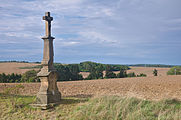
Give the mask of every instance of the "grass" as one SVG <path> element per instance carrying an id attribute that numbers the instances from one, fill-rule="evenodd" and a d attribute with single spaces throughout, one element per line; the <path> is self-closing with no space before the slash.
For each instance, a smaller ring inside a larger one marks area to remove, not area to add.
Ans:
<path id="1" fill-rule="evenodd" d="M 35 102 L 35 96 L 21 96 L 17 95 L 15 96 L 3 94 L 0 94 L 0 117 L 2 120 L 17 119 L 21 119 L 21 120 L 25 119 L 32 120 L 36 119 L 45 120 L 49 119 L 50 120 L 181 120 L 181 102 L 174 99 L 171 100 L 153 101 L 142 100 L 134 98 L 125 98 L 117 96 L 102 96 L 90 98 L 85 98 L 67 97 L 63 98 L 60 104 L 51 109 L 46 110 L 42 110 L 37 108 L 33 108 L 28 104 Z M 15 105 L 11 104 L 13 97 L 16 97 Z"/>
<path id="2" fill-rule="evenodd" d="M 156 102 L 152 101 L 142 100 L 134 98 L 123 98 L 116 96 L 101 96 L 103 97 L 98 97 L 90 99 L 88 102 L 82 105 L 78 106 L 77 107 L 70 115 L 71 120 L 180 120 L 181 118 L 181 102 L 178 101 L 173 99 L 174 100 L 164 100 Z"/>
<path id="3" fill-rule="evenodd" d="M 14 96 L 10 95 L 0 94 L 0 109 L 1 107 L 0 114 L 0 119 L 3 120 L 12 120 L 10 119 L 19 120 L 48 120 L 46 119 L 52 120 L 56 120 L 62 119 L 60 120 L 65 120 L 70 119 L 66 117 L 69 115 L 70 111 L 72 111 L 77 104 L 86 102 L 89 99 L 87 98 L 77 98 L 69 97 L 63 98 L 60 105 L 56 106 L 53 108 L 46 110 L 42 110 L 39 108 L 33 108 L 30 104 L 35 102 L 36 101 L 36 97 L 34 96 L 22 96 L 18 95 Z M 13 101 L 15 96 L 16 97 L 16 101 L 14 101 L 16 105 L 15 107 L 12 103 L 12 99 Z"/>

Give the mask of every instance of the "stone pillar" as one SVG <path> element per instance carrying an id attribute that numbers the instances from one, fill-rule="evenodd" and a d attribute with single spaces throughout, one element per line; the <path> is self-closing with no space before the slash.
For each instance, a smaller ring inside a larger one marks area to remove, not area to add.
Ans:
<path id="1" fill-rule="evenodd" d="M 53 62 L 53 58 L 54 54 L 53 49 L 53 41 L 54 37 L 51 36 L 51 22 L 53 19 L 53 17 L 50 17 L 50 12 L 46 12 L 44 18 L 43 16 L 43 20 L 45 20 L 46 26 L 46 36 L 42 38 L 44 40 L 44 44 L 43 59 L 41 63 L 43 67 L 42 68 L 40 72 L 36 75 L 40 78 L 41 82 L 41 84 L 40 89 L 37 95 L 37 104 L 41 106 L 46 108 L 47 107 L 52 103 L 56 103 L 60 102 L 61 96 L 61 94 L 58 89 L 57 85 L 57 81 L 58 75 L 55 68 L 54 69 Z"/>

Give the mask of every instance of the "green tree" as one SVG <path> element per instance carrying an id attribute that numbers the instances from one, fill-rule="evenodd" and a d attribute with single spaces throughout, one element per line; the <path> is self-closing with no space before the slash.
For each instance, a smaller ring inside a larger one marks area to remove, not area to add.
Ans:
<path id="1" fill-rule="evenodd" d="M 58 81 L 69 81 L 70 79 L 71 74 L 69 68 L 61 64 L 59 64 L 54 67 L 56 68 L 59 75 Z"/>
<path id="2" fill-rule="evenodd" d="M 158 75 L 158 72 L 155 68 L 153 71 L 153 75 L 156 76 Z"/>
<path id="3" fill-rule="evenodd" d="M 83 79 L 82 75 L 78 74 L 80 73 L 79 66 L 76 64 L 70 64 L 66 67 L 68 67 L 70 71 L 70 80 L 82 80 Z"/>
<path id="4" fill-rule="evenodd" d="M 129 73 L 128 72 L 127 77 L 136 77 L 135 73 L 133 72 Z"/>
<path id="5" fill-rule="evenodd" d="M 106 68 L 106 71 L 105 78 L 116 78 L 117 77 L 115 73 L 113 73 L 113 72 L 110 65 L 109 64 Z"/>
<path id="6" fill-rule="evenodd" d="M 181 66 L 174 66 L 176 67 L 172 67 L 167 73 L 167 75 L 181 75 Z"/>
<path id="7" fill-rule="evenodd" d="M 0 82 L 3 83 L 9 83 L 20 82 L 21 78 L 21 75 L 15 74 L 14 73 L 6 75 L 7 74 L 4 73 L 0 74 Z"/>
<path id="8" fill-rule="evenodd" d="M 39 82 L 40 81 L 38 77 L 37 76 L 37 71 L 33 70 L 31 70 L 26 72 L 22 75 L 21 82 Z"/>
<path id="9" fill-rule="evenodd" d="M 89 75 L 86 79 L 103 79 L 103 71 L 104 69 L 102 65 L 98 66 L 96 68 L 92 67 Z"/>
<path id="10" fill-rule="evenodd" d="M 118 78 L 122 78 L 127 77 L 127 74 L 125 69 L 124 68 L 120 68 L 120 71 L 117 75 Z"/>
<path id="11" fill-rule="evenodd" d="M 58 81 L 65 81 L 78 80 L 82 80 L 83 79 L 82 75 L 79 74 L 80 70 L 79 71 L 79 66 L 77 64 L 73 64 L 67 65 L 58 64 L 54 66 L 56 67 L 54 68 L 56 68 L 59 75 Z"/>

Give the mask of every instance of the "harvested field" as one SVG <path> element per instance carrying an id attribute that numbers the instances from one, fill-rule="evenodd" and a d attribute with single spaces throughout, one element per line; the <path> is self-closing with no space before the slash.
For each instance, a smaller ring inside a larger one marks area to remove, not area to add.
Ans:
<path id="1" fill-rule="evenodd" d="M 132 72 L 136 72 L 134 73 L 137 74 L 143 73 L 147 75 L 148 76 L 153 76 L 153 71 L 155 68 L 158 72 L 158 76 L 166 76 L 168 71 L 169 71 L 170 68 L 166 68 L 152 67 L 130 67 L 131 69 L 127 71 L 128 73 Z"/>
<path id="2" fill-rule="evenodd" d="M 154 77 L 132 78 L 112 79 L 93 80 L 81 81 L 62 82 L 58 82 L 58 87 L 61 92 L 63 96 L 68 96 L 85 97 L 95 95 L 115 95 L 124 96 L 135 97 L 145 99 L 156 100 L 165 99 L 171 99 L 175 98 L 181 100 L 181 76 L 177 75 L 179 76 L 162 76 Z M 25 88 L 21 93 L 21 94 L 26 95 L 36 95 L 39 89 L 40 85 L 40 83 L 8 83 L 10 84 L 1 83 L 0 86 L 0 92 L 3 92 L 6 88 L 14 86 L 18 84 L 21 84 L 25 86 Z"/>
<path id="3" fill-rule="evenodd" d="M 30 63 L 22 63 L 12 62 L 9 62 L 5 63 L 0 63 L 0 73 L 10 74 L 13 73 L 22 74 L 26 72 L 27 71 L 32 70 L 30 69 L 20 69 L 20 67 L 31 67 L 39 65 L 40 64 Z M 39 69 L 34 69 L 37 70 Z"/>
<path id="4" fill-rule="evenodd" d="M 169 71 L 170 68 L 166 68 L 152 67 L 129 67 L 132 69 L 127 70 L 127 73 L 129 73 L 133 72 L 137 75 L 141 73 L 143 73 L 147 75 L 148 76 L 153 76 L 153 71 L 155 68 L 158 72 L 158 76 L 166 76 L 168 71 Z M 83 72 L 79 73 L 82 74 L 83 78 L 89 77 L 87 76 L 91 73 L 87 72 Z M 120 72 L 118 71 L 113 72 L 117 74 Z M 105 75 L 105 71 L 103 71 L 104 77 Z"/>

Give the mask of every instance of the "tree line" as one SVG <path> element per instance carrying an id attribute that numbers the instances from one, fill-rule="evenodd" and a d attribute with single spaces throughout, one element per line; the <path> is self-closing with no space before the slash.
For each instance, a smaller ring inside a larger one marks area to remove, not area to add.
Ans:
<path id="1" fill-rule="evenodd" d="M 84 80 L 99 79 L 116 78 L 135 77 L 145 77 L 148 75 L 141 73 L 137 75 L 133 72 L 129 73 L 127 73 L 127 71 L 129 68 L 128 66 L 118 65 L 108 65 L 97 63 L 87 62 L 83 62 L 85 63 L 75 64 L 70 64 L 66 65 L 60 64 L 54 64 L 54 65 L 57 70 L 58 76 L 59 76 L 57 81 L 67 81 Z M 24 82 L 40 82 L 40 80 L 37 76 L 37 73 L 40 71 L 31 70 L 26 72 L 23 75 L 19 74 L 13 74 L 15 73 L 5 75 L 4 73 L 0 74 L 0 83 L 5 83 Z M 181 75 L 181 67 L 179 66 L 175 66 L 177 67 L 172 67 L 167 73 L 167 75 Z M 80 73 L 83 69 L 83 71 L 87 71 L 90 73 L 87 78 L 83 78 L 83 77 Z M 158 72 L 155 68 L 153 71 L 153 75 L 156 76 L 158 75 Z M 117 74 L 116 75 L 114 71 L 118 71 L 119 69 L 119 73 Z M 105 70 L 105 76 L 103 73 Z"/>
<path id="2" fill-rule="evenodd" d="M 17 82 L 15 83 L 26 82 L 40 82 L 39 78 L 37 76 L 37 71 L 33 70 L 32 70 L 25 72 L 23 75 L 19 74 L 13 74 L 15 73 L 5 75 L 7 74 L 4 73 L 0 74 L 0 83 L 13 83 Z"/>

